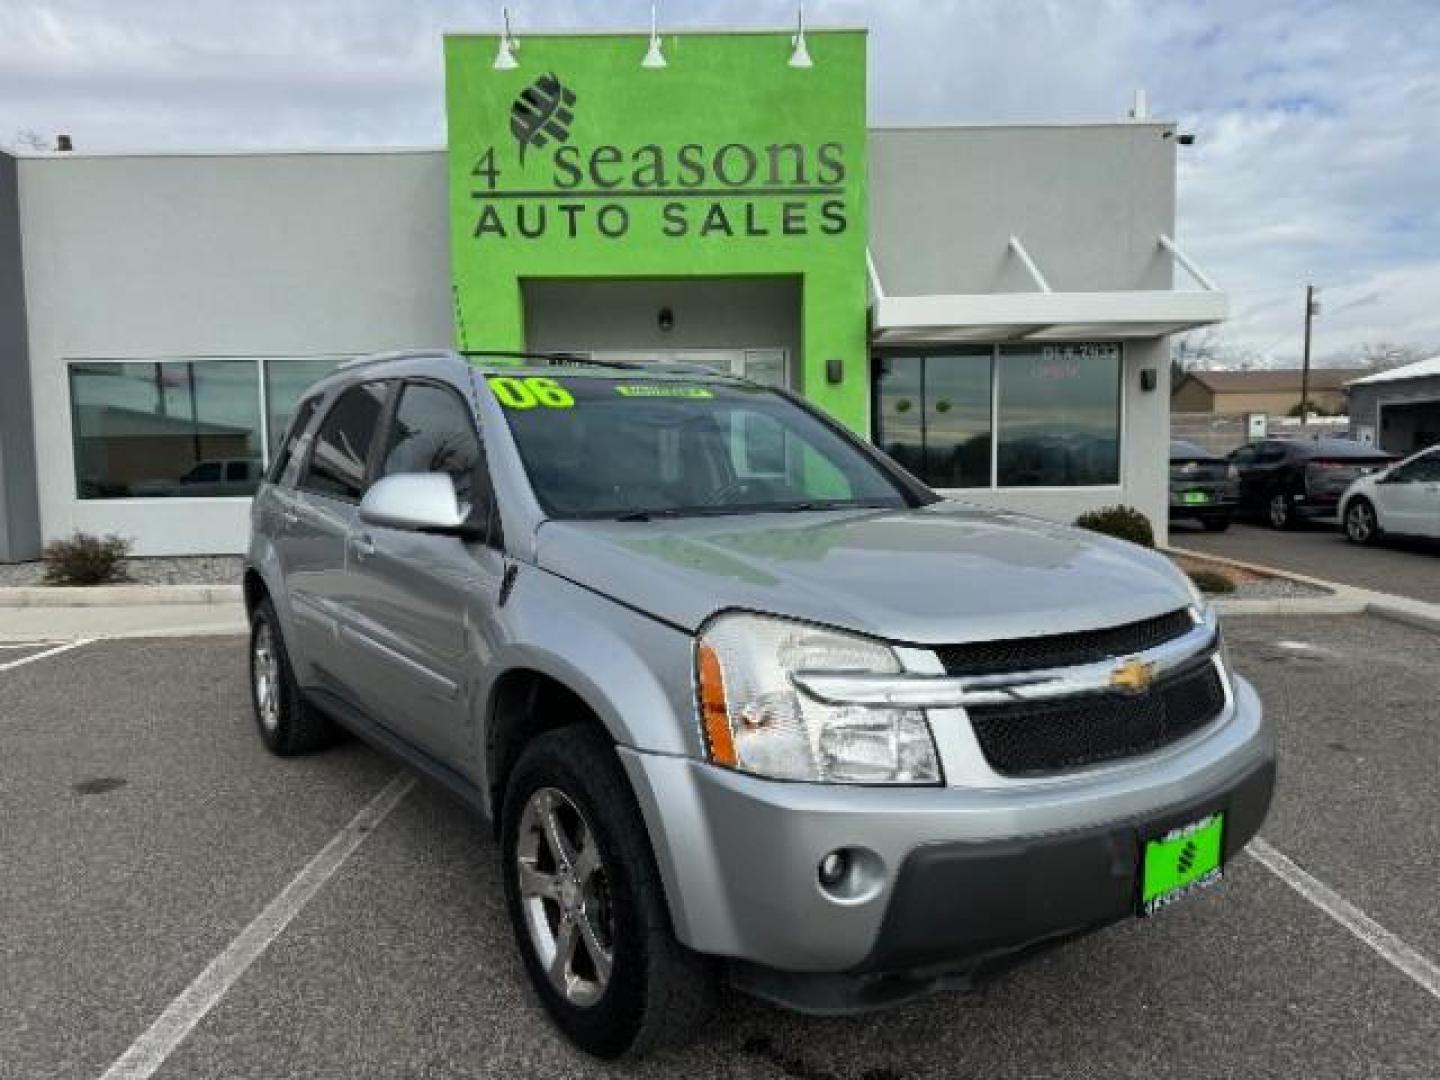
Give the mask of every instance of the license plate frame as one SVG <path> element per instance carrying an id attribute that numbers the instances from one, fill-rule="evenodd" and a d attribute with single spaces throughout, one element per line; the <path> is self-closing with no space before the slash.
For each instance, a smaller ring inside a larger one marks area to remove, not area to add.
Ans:
<path id="1" fill-rule="evenodd" d="M 1221 808 L 1157 835 L 1142 836 L 1139 855 L 1137 913 L 1141 917 L 1151 917 L 1169 906 L 1219 882 L 1224 876 L 1224 842 L 1228 813 Z"/>

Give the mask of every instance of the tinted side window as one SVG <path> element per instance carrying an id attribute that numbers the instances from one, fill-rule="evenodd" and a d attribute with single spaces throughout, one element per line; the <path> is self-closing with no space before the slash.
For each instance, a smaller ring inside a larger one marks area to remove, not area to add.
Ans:
<path id="1" fill-rule="evenodd" d="M 1431 454 L 1424 457 L 1418 458 L 1393 474 L 1393 478 L 1396 482 L 1407 483 L 1427 483 L 1440 481 L 1440 454 Z"/>
<path id="2" fill-rule="evenodd" d="M 470 504 L 473 510 L 488 509 L 489 499 L 481 446 L 470 409 L 454 390 L 432 384 L 412 383 L 403 389 L 390 431 L 379 475 L 440 472 L 451 475 L 461 502 Z"/>
<path id="3" fill-rule="evenodd" d="M 320 494 L 349 501 L 359 501 L 364 494 L 369 450 L 379 424 L 390 384 L 380 382 L 363 384 L 345 391 L 336 401 L 317 432 L 302 487 Z"/>
<path id="4" fill-rule="evenodd" d="M 273 461 L 268 479 L 272 483 L 279 483 L 293 458 L 298 441 L 307 427 L 319 403 L 319 398 L 310 398 L 299 404 Z"/>
<path id="5" fill-rule="evenodd" d="M 1253 463 L 1255 455 L 1255 450 L 1249 446 L 1236 449 L 1230 456 L 1230 460 L 1237 466 L 1245 466 Z"/>

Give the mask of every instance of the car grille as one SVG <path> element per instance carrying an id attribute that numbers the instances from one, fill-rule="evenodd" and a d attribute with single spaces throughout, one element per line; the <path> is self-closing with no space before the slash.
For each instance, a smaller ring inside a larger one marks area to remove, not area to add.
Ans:
<path id="1" fill-rule="evenodd" d="M 949 676 L 962 676 L 1011 673 L 1095 663 L 1148 650 L 1182 636 L 1196 626 L 1187 609 L 1180 609 L 1160 616 L 1115 627 L 1038 637 L 969 643 L 939 647 L 935 650 Z"/>
<path id="2" fill-rule="evenodd" d="M 1058 699 L 970 708 L 969 715 L 983 755 L 995 772 L 1012 777 L 1029 777 L 1065 771 L 1150 752 L 1191 734 L 1219 716 L 1225 706 L 1225 690 L 1217 667 L 1208 656 L 1200 663 L 1164 676 L 1141 694 L 1103 692 Z"/>

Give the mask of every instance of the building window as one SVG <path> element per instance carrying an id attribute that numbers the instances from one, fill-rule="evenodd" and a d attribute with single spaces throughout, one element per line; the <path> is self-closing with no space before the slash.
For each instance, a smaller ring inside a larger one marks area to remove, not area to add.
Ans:
<path id="1" fill-rule="evenodd" d="M 73 361 L 69 367 L 77 493 L 80 499 L 247 497 L 254 493 L 303 390 L 344 358 L 329 357 L 298 359 L 180 359 L 153 361 Z"/>
<path id="2" fill-rule="evenodd" d="M 877 356 L 875 367 L 875 441 L 889 456 L 933 487 L 944 489 L 1053 486 L 1060 487 L 1106 486 L 1119 484 L 1121 348 L 1114 344 L 1059 344 L 953 349 L 926 355 Z"/>
<path id="3" fill-rule="evenodd" d="M 1116 485 L 1119 480 L 1120 408 L 1121 364 L 1118 344 L 1068 344 L 1006 347 L 999 349 L 997 392 L 998 441 L 997 456 L 998 487 L 1074 487 Z"/>

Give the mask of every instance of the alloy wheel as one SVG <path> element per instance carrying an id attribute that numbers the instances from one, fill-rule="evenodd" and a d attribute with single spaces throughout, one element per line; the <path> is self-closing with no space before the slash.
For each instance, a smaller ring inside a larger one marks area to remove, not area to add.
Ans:
<path id="1" fill-rule="evenodd" d="M 256 707 L 260 722 L 267 732 L 274 732 L 279 724 L 280 668 L 273 630 L 269 623 L 262 621 L 256 630 L 252 651 L 252 674 Z"/>
<path id="2" fill-rule="evenodd" d="M 1351 507 L 1347 516 L 1347 530 L 1350 537 L 1354 542 L 1363 544 L 1369 541 L 1374 534 L 1376 522 L 1373 510 L 1367 502 L 1359 501 Z"/>
<path id="3" fill-rule="evenodd" d="M 607 874 L 593 829 L 574 802 L 556 788 L 546 787 L 531 793 L 522 813 L 515 850 L 521 903 L 531 944 L 552 986 L 571 1004 L 585 1008 L 599 1001 L 609 982 L 614 963 L 614 917 Z"/>

